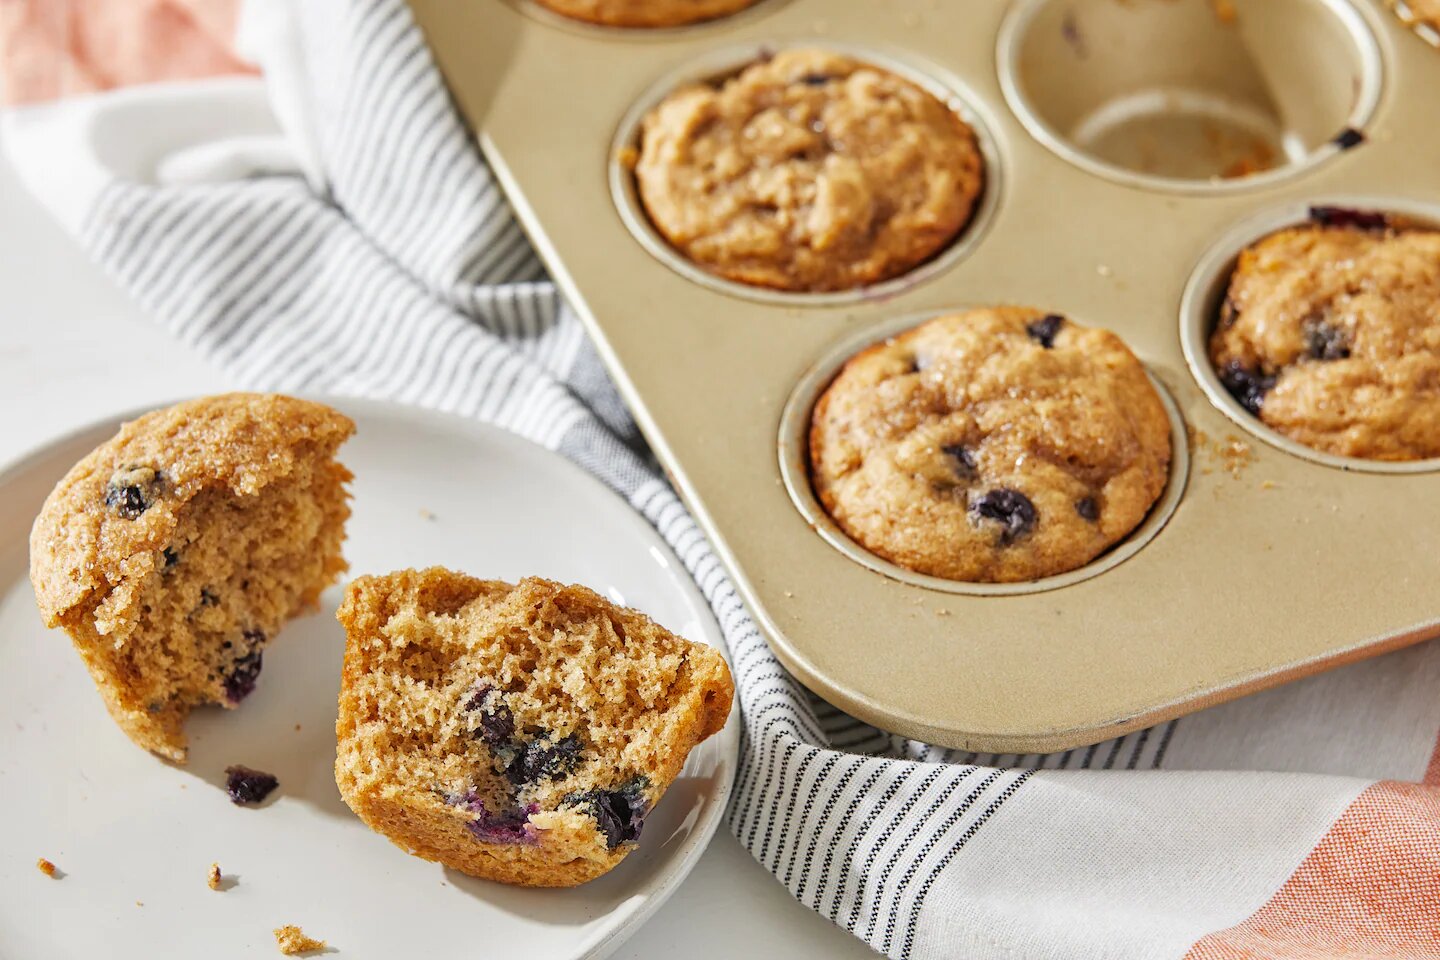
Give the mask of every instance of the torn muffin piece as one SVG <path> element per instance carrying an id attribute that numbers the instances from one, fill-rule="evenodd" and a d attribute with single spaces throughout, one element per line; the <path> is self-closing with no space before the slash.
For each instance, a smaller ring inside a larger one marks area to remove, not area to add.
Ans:
<path id="1" fill-rule="evenodd" d="M 475 876 L 523 886 L 569 887 L 594 879 L 616 866 L 638 842 L 647 816 L 679 773 L 691 749 L 724 726 L 734 694 L 729 669 L 719 651 L 675 636 L 639 612 L 614 605 L 589 589 L 529 577 L 514 585 L 435 568 L 356 579 L 337 613 L 348 634 L 337 725 L 336 782 L 345 801 L 364 822 L 408 852 Z"/>
<path id="2" fill-rule="evenodd" d="M 355 428 L 347 417 L 321 404 L 278 395 L 230 394 L 192 400 L 139 417 L 77 464 L 51 493 L 34 525 L 30 540 L 30 575 L 45 624 L 63 627 L 73 640 L 114 720 L 136 744 L 177 763 L 186 761 L 185 719 L 193 708 L 210 703 L 232 709 L 254 690 L 263 662 L 263 649 L 288 619 L 316 605 L 320 595 L 346 568 L 341 555 L 350 473 L 333 457 Z"/>

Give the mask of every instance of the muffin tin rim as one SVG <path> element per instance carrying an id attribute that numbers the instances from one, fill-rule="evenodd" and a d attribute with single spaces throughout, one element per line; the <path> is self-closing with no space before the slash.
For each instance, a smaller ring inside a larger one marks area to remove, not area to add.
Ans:
<path id="1" fill-rule="evenodd" d="M 937 277 L 970 255 L 983 241 L 998 214 L 1006 179 L 1002 173 L 1005 160 L 987 102 L 953 73 L 916 54 L 821 37 L 805 36 L 761 41 L 750 40 L 713 47 L 653 79 L 622 114 L 609 145 L 606 180 L 612 202 L 629 234 L 651 257 L 689 281 L 720 294 L 749 301 L 788 307 L 842 306 L 888 300 Z M 765 51 L 822 48 L 891 72 L 936 97 L 965 122 L 973 131 L 984 166 L 981 192 L 964 227 L 939 253 L 893 278 L 870 285 L 843 290 L 818 292 L 790 291 L 743 283 L 710 273 L 671 245 L 653 224 L 640 198 L 633 169 L 622 160 L 628 150 L 637 149 L 644 116 L 684 83 L 709 83 L 735 74 L 757 60 Z"/>
<path id="2" fill-rule="evenodd" d="M 1263 442 L 1286 453 L 1326 467 L 1350 472 L 1392 475 L 1414 475 L 1440 471 L 1440 457 L 1403 461 L 1386 461 L 1333 454 L 1312 448 L 1270 427 L 1248 411 L 1224 388 L 1209 357 L 1208 341 L 1218 318 L 1218 307 L 1241 251 L 1276 231 L 1309 222 L 1309 208 L 1323 205 L 1406 214 L 1440 229 L 1440 204 L 1409 199 L 1338 193 L 1284 201 L 1247 215 L 1219 235 L 1197 259 L 1186 281 L 1180 300 L 1180 344 L 1190 375 L 1212 405 L 1235 424 Z"/>
<path id="3" fill-rule="evenodd" d="M 1005 14 L 996 36 L 996 71 L 1004 103 L 1032 140 L 1059 159 L 1087 173 L 1120 185 L 1165 194 L 1187 196 L 1228 196 L 1275 186 L 1314 172 L 1346 149 L 1333 141 L 1321 145 L 1298 163 L 1290 163 L 1259 173 L 1233 178 L 1193 179 L 1142 173 L 1097 159 L 1072 144 L 1034 111 L 1019 79 L 1018 50 L 1025 27 L 1050 0 L 1015 0 Z M 1362 130 L 1377 116 L 1385 93 L 1388 57 L 1381 44 L 1380 32 L 1361 5 L 1350 0 L 1308 0 L 1329 8 L 1346 27 L 1360 54 L 1362 70 L 1355 101 L 1346 120 L 1346 128 Z"/>
<path id="4" fill-rule="evenodd" d="M 1190 474 L 1190 456 L 1187 424 L 1172 393 L 1144 361 L 1140 361 L 1164 408 L 1170 427 L 1171 456 L 1166 484 L 1139 524 L 1105 551 L 1081 567 L 1033 580 L 1012 582 L 959 581 L 916 572 L 880 557 L 847 535 L 822 506 L 814 492 L 809 469 L 808 436 L 813 409 L 820 396 L 850 359 L 868 346 L 877 345 L 933 319 L 985 306 L 970 303 L 895 316 L 850 332 L 828 346 L 797 380 L 781 412 L 778 448 L 781 477 L 792 504 L 815 533 L 846 557 L 885 577 L 935 592 L 990 597 L 1036 594 L 1071 586 L 1101 575 L 1136 555 L 1162 531 L 1185 496 Z"/>

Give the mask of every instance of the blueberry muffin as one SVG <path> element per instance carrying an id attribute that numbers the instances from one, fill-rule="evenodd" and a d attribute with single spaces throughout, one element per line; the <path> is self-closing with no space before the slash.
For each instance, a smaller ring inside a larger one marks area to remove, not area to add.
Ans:
<path id="1" fill-rule="evenodd" d="M 679 252 L 710 273 L 742 283 L 790 291 L 834 291 L 863 286 L 898 276 L 936 255 L 956 238 L 970 219 L 983 186 L 983 162 L 973 131 L 949 106 L 911 82 L 848 56 L 816 49 L 794 49 L 762 59 L 717 85 L 691 85 L 673 92 L 644 118 L 635 170 L 638 195 L 655 227 Z"/>
<path id="2" fill-rule="evenodd" d="M 337 614 L 348 633 L 337 730 L 336 782 L 345 801 L 363 821 L 406 851 L 474 876 L 523 886 L 566 887 L 586 882 L 612 869 L 636 846 L 647 815 L 678 775 L 691 749 L 725 725 L 733 694 L 730 672 L 718 651 L 674 636 L 635 610 L 618 607 L 588 589 L 529 577 L 514 585 L 434 568 L 355 580 Z"/>
<path id="3" fill-rule="evenodd" d="M 640 28 L 659 28 L 680 26 L 730 15 L 755 4 L 758 0 L 537 0 L 544 6 L 567 17 L 586 22 L 608 26 Z"/>
<path id="4" fill-rule="evenodd" d="M 1117 336 L 1039 310 L 996 306 L 939 317 L 853 356 L 819 398 L 812 415 L 809 439 L 812 485 L 822 505 L 848 536 L 878 556 L 916 572 L 959 581 L 1006 582 L 1031 580 L 1079 568 L 1128 535 L 1143 519 L 1166 485 L 1171 454 L 1169 419 L 1142 365 Z"/>
<path id="5" fill-rule="evenodd" d="M 77 464 L 50 494 L 31 532 L 30 576 L 44 622 L 68 631 L 117 725 L 138 745 L 178 763 L 186 760 L 185 718 L 203 703 L 234 708 L 256 687 L 264 648 L 289 618 L 316 605 L 321 592 L 346 568 L 341 556 L 350 474 L 333 456 L 354 429 L 351 420 L 323 405 L 277 395 L 231 394 L 188 401 L 135 419 Z"/>
<path id="6" fill-rule="evenodd" d="M 1211 361 L 1227 389 L 1265 424 L 1303 444 L 1326 453 L 1373 460 L 1400 461 L 1440 457 L 1440 231 L 1408 224 L 1380 213 L 1323 207 L 1312 209 L 1309 222 L 1268 235 L 1240 253 L 1210 344 Z"/>

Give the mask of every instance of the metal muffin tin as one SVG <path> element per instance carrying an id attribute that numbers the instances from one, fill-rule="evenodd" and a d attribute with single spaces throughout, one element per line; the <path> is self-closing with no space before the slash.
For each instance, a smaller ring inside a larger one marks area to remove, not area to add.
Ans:
<path id="1" fill-rule="evenodd" d="M 1307 204 L 1357 201 L 1440 222 L 1439 139 L 1430 92 L 1440 88 L 1440 57 L 1376 0 L 764 0 L 738 16 L 659 32 L 602 28 L 565 21 L 522 0 L 411 0 L 449 82 L 542 258 L 585 322 L 662 463 L 713 542 L 780 659 L 807 685 L 844 710 L 903 735 L 977 751 L 1032 754 L 1095 742 L 1282 682 L 1440 634 L 1440 601 L 1432 584 L 1440 543 L 1440 462 L 1389 465 L 1322 456 L 1265 429 L 1218 389 L 1204 342 L 1234 256 L 1249 240 L 1302 218 Z M 847 355 L 925 318 L 974 304 L 1030 304 L 1116 331 L 1146 364 L 1176 422 L 1173 474 L 1160 502 L 1132 536 L 1086 568 L 1031 584 L 995 587 L 939 581 L 897 569 L 851 543 L 816 507 L 805 474 L 803 434 L 810 402 Z M 836 48 L 926 84 L 975 125 L 989 165 L 980 212 L 954 248 L 895 282 L 839 295 L 783 294 L 717 280 L 675 255 L 646 221 L 619 155 L 646 109 L 678 82 L 724 74 L 765 51 L 798 44 Z M 1247 155 L 1252 135 L 1256 157 L 1287 161 L 1286 168 L 1218 183 L 1175 164 L 1211 163 L 1202 151 L 1163 155 L 1186 137 L 1214 147 L 1216 166 Z M 1351 126 L 1366 139 L 1351 150 L 1330 141 Z"/>

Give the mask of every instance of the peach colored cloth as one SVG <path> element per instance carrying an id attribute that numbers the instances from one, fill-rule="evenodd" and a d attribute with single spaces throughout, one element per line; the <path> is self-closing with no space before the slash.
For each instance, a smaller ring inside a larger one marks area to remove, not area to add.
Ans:
<path id="1" fill-rule="evenodd" d="M 10 104 L 30 103 L 139 83 L 254 72 L 252 68 L 236 56 L 232 47 L 239 0 L 0 0 L 0 102 Z"/>

